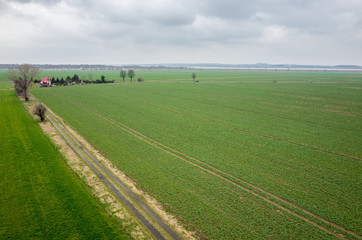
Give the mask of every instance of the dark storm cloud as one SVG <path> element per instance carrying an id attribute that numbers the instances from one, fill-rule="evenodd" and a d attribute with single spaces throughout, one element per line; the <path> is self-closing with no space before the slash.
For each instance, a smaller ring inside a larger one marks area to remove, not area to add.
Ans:
<path id="1" fill-rule="evenodd" d="M 362 39 L 361 27 L 362 3 L 356 0 L 267 0 L 244 1 L 240 0 L 185 0 L 181 1 L 173 0 L 102 0 L 58 0 L 26 0 L 4 1 L 0 2 L 0 32 L 3 37 L 0 41 L 0 51 L 10 59 L 37 58 L 29 55 L 37 50 L 49 55 L 49 60 L 66 62 L 70 60 L 66 55 L 62 56 L 62 48 L 66 49 L 67 54 L 74 52 L 78 54 L 70 59 L 74 61 L 93 61 L 109 63 L 119 63 L 119 55 L 131 55 L 127 58 L 127 63 L 136 62 L 173 62 L 177 61 L 188 62 L 200 61 L 207 62 L 220 62 L 224 61 L 234 63 L 267 61 L 272 62 L 311 63 L 350 63 L 361 64 L 359 43 Z M 16 47 L 28 53 L 16 57 L 11 55 L 11 49 Z"/>

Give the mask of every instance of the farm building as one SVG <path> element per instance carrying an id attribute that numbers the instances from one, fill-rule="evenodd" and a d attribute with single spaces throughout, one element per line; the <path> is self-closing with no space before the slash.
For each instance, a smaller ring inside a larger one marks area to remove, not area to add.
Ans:
<path id="1" fill-rule="evenodd" d="M 40 83 L 42 85 L 40 86 L 46 87 L 50 87 L 51 85 L 51 78 L 49 77 L 43 77 Z"/>

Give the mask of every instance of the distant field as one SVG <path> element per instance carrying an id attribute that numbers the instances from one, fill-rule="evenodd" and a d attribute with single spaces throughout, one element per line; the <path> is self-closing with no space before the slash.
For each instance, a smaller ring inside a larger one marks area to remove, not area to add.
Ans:
<path id="1" fill-rule="evenodd" d="M 0 174 L 0 239 L 130 239 L 120 228 L 120 223 L 110 217 L 91 195 L 90 191 L 73 172 L 69 169 L 60 153 L 43 133 L 37 124 L 26 112 L 13 91 L 0 91 Z"/>
<path id="2" fill-rule="evenodd" d="M 10 89 L 14 87 L 10 84 L 8 83 L 1 83 L 0 81 L 0 90 L 5 89 Z"/>
<path id="3" fill-rule="evenodd" d="M 7 70 L 1 69 L 0 72 L 0 83 L 3 81 L 8 81 L 8 78 L 7 80 L 5 73 L 6 75 Z"/>
<path id="4" fill-rule="evenodd" d="M 255 239 L 273 238 L 278 239 L 332 239 L 337 237 L 320 229 L 324 227 L 340 233 L 351 239 L 358 238 L 352 234 L 361 235 L 361 209 L 362 111 L 362 78 L 361 74 L 323 73 L 273 73 L 241 72 L 235 81 L 246 81 L 242 83 L 214 79 L 222 76 L 220 71 L 212 77 L 212 70 L 204 82 L 192 83 L 117 84 L 33 89 L 33 93 L 63 118 L 140 185 L 162 202 L 165 207 L 191 228 L 197 230 L 207 237 L 218 239 L 233 239 L 241 237 Z M 190 72 L 180 74 L 179 79 L 186 77 Z M 252 190 L 257 195 L 249 193 L 246 189 Z M 303 216 L 316 224 L 308 223 Z"/>
<path id="5" fill-rule="evenodd" d="M 274 71 L 270 70 L 266 71 L 262 70 L 257 71 L 249 70 L 203 70 L 197 69 L 163 70 L 160 69 L 156 70 L 135 70 L 136 75 L 133 81 L 137 81 L 137 77 L 143 77 L 146 82 L 176 82 L 191 82 L 192 80 L 191 74 L 196 72 L 196 80 L 203 82 L 213 82 L 217 81 L 234 82 L 246 82 L 250 81 L 255 82 L 270 82 L 274 81 L 281 82 L 287 82 L 291 81 L 296 82 L 339 82 L 359 83 L 361 79 L 361 73 L 359 72 L 352 73 L 334 72 L 302 72 Z M 69 74 L 71 78 L 75 73 L 82 79 L 90 80 L 89 74 L 92 74 L 92 80 L 100 79 L 103 74 L 108 81 L 113 80 L 120 82 L 122 82 L 119 70 L 41 70 L 39 78 L 44 77 L 66 78 Z M 8 70 L 0 70 L 0 81 L 8 81 L 5 74 Z M 126 77 L 125 82 L 130 82 L 130 78 Z"/>
<path id="6" fill-rule="evenodd" d="M 240 81 L 260 81 L 264 82 L 277 81 L 293 81 L 306 82 L 310 81 L 319 82 L 337 82 L 341 81 L 356 82 L 361 79 L 361 73 L 351 73 L 347 74 L 343 73 L 329 72 L 324 73 L 318 72 L 288 72 L 254 71 L 228 70 L 201 70 L 191 69 L 187 70 L 184 69 L 180 70 L 135 70 L 136 75 L 133 81 L 137 80 L 138 77 L 143 77 L 146 82 L 155 82 L 153 81 L 162 82 L 174 81 L 183 82 L 191 82 L 192 80 L 191 73 L 196 72 L 196 80 L 202 81 L 231 81 L 235 82 Z M 52 71 L 44 71 L 41 72 L 41 76 L 46 77 L 64 77 L 64 80 L 68 74 L 71 78 L 74 74 L 78 74 L 81 79 L 89 79 L 88 73 L 92 75 L 93 80 L 100 79 L 103 74 L 106 78 L 106 80 L 113 80 L 121 82 L 120 71 L 110 70 L 107 71 L 103 70 L 96 71 L 82 70 L 74 70 L 70 71 L 66 70 Z M 125 82 L 130 82 L 130 78 L 126 77 Z"/>

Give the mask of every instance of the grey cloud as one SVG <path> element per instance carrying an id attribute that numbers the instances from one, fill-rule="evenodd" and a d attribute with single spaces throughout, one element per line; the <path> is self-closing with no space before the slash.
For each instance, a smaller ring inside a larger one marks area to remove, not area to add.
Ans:
<path id="1" fill-rule="evenodd" d="M 7 14 L 8 10 L 8 6 L 5 2 L 1 1 L 0 2 L 0 13 L 4 14 L 2 15 Z"/>
<path id="2" fill-rule="evenodd" d="M 229 20 L 238 19 L 247 19 L 251 17 L 257 10 L 258 5 L 258 1 L 250 1 L 240 0 L 242 1 L 228 0 L 221 1 L 215 0 L 200 0 L 199 4 L 197 4 L 198 10 L 202 15 L 224 19 L 231 19 Z"/>
<path id="3" fill-rule="evenodd" d="M 35 3 L 39 4 L 50 5 L 55 4 L 61 1 L 62 0 L 5 0 L 5 2 L 11 3 L 9 2 L 25 3 L 23 4 L 28 3 Z"/>
<path id="4" fill-rule="evenodd" d="M 88 12 L 83 14 L 91 18 L 96 18 L 101 21 L 107 22 L 111 24 L 118 24 L 120 23 L 134 25 L 141 25 L 152 24 L 178 26 L 190 24 L 194 21 L 195 15 L 188 8 L 185 4 L 182 4 L 178 1 L 170 1 L 174 4 L 158 4 L 158 5 L 151 1 L 142 2 L 140 1 L 132 1 L 127 4 L 118 3 L 116 4 L 105 4 L 96 1 L 92 1 L 84 6 Z M 78 3 L 83 6 L 83 2 Z M 98 10 L 102 7 L 102 11 Z"/>
<path id="5" fill-rule="evenodd" d="M 145 21 L 149 21 L 162 25 L 174 26 L 174 27 L 192 24 L 195 20 L 196 15 L 184 14 L 166 13 L 162 13 L 160 14 L 154 15 L 147 18 Z"/>
<path id="6" fill-rule="evenodd" d="M 19 28 L 24 30 L 22 43 L 46 53 L 52 52 L 62 58 L 62 48 L 66 48 L 69 54 L 75 52 L 88 57 L 83 59 L 87 61 L 92 58 L 100 60 L 118 59 L 116 55 L 131 53 L 136 56 L 142 56 L 145 63 L 154 61 L 152 55 L 147 56 L 147 52 L 162 52 L 162 56 L 170 61 L 183 57 L 185 61 L 194 61 L 185 57 L 200 53 L 197 58 L 206 61 L 218 61 L 216 56 L 235 62 L 248 62 L 246 58 L 262 62 L 266 55 L 279 60 L 285 59 L 289 62 L 301 63 L 308 60 L 308 55 L 317 54 L 320 48 L 319 62 L 328 51 L 327 61 L 340 54 L 338 48 L 344 46 L 344 56 L 349 53 L 354 62 L 360 52 L 358 42 L 362 37 L 361 28 L 362 4 L 353 0 L 340 1 L 336 0 L 256 0 L 252 1 L 236 0 L 185 0 L 181 1 L 175 0 L 64 0 L 15 0 L 16 8 L 8 1 L 0 1 L 0 25 L 0 34 L 11 39 L 17 38 L 18 34 L 13 29 Z M 15 45 L 2 38 L 0 42 L 0 51 L 9 54 L 8 49 Z M 239 51 L 244 51 L 243 58 L 240 57 Z M 81 60 L 81 55 L 73 58 Z M 31 27 L 35 31 L 26 31 Z M 31 4 L 31 11 L 26 12 Z M 291 62 L 294 56 L 296 60 Z"/>
<path id="7" fill-rule="evenodd" d="M 308 32 L 311 34 L 339 34 L 340 30 L 344 31 L 346 26 L 345 25 L 349 20 L 344 17 L 344 13 L 360 11 L 362 6 L 358 9 L 349 1 L 343 1 L 343 8 L 335 1 L 285 1 L 281 0 L 279 1 L 274 1 L 274 6 L 269 2 L 265 5 L 266 7 L 262 9 L 268 16 L 268 22 L 292 28 L 297 29 L 303 32 Z M 350 7 L 346 8 L 347 4 L 351 4 Z"/>

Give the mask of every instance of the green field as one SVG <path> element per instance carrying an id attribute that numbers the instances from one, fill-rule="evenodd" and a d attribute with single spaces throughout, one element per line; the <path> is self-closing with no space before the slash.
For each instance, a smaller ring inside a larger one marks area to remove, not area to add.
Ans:
<path id="1" fill-rule="evenodd" d="M 181 69 L 177 70 L 135 70 L 136 75 L 134 81 L 139 77 L 143 77 L 146 82 L 188 82 L 192 81 L 191 75 L 194 71 L 196 74 L 196 80 L 203 82 L 217 82 L 221 80 L 230 82 L 257 82 L 270 82 L 274 81 L 281 82 L 307 82 L 311 81 L 316 82 L 337 82 L 360 83 L 361 77 L 361 73 L 359 72 L 354 73 L 332 72 L 285 72 L 263 71 L 231 70 L 211 70 L 189 69 Z M 71 77 L 76 73 L 81 79 L 85 79 L 89 80 L 89 74 L 91 74 L 93 80 L 100 79 L 103 74 L 108 81 L 113 80 L 120 82 L 122 82 L 119 70 L 41 70 L 38 78 L 46 77 L 65 78 L 69 75 Z M 0 81 L 8 81 L 5 74 L 6 74 L 7 70 L 0 70 Z M 130 82 L 130 78 L 126 77 L 125 82 Z"/>
<path id="2" fill-rule="evenodd" d="M 196 74 L 196 79 L 202 82 L 229 81 L 235 82 L 242 81 L 254 81 L 269 82 L 274 81 L 283 82 L 287 82 L 291 81 L 296 82 L 307 82 L 311 81 L 318 82 L 339 82 L 342 80 L 351 83 L 359 83 L 361 78 L 361 73 L 349 73 L 349 74 L 334 72 L 327 72 L 323 73 L 319 72 L 281 72 L 259 71 L 255 72 L 235 70 L 213 70 L 187 69 L 181 69 L 179 70 L 135 70 L 136 75 L 133 81 L 137 80 L 138 77 L 143 77 L 146 82 L 188 82 L 192 81 L 191 75 L 194 71 Z M 68 74 L 71 78 L 75 73 L 82 79 L 89 79 L 88 73 L 92 75 L 93 80 L 100 79 L 103 74 L 108 81 L 113 80 L 122 82 L 122 78 L 120 78 L 120 71 L 116 70 L 60 70 L 54 71 L 42 70 L 40 76 L 43 77 L 62 77 L 65 79 Z M 130 78 L 126 77 L 125 82 L 130 82 Z"/>
<path id="3" fill-rule="evenodd" d="M 9 89 L 13 88 L 13 86 L 11 84 L 7 83 L 1 83 L 0 81 L 0 90 Z"/>
<path id="4" fill-rule="evenodd" d="M 92 197 L 91 192 L 67 166 L 65 160 L 55 147 L 45 135 L 35 121 L 31 118 L 15 95 L 14 91 L 0 91 L 0 174 L 0 239 L 130 239 L 121 229 L 121 223 L 106 214 L 105 209 Z"/>
<path id="5" fill-rule="evenodd" d="M 0 69 L 0 83 L 4 81 L 8 81 L 7 76 L 6 78 L 6 74 L 8 70 L 4 69 Z"/>
<path id="6" fill-rule="evenodd" d="M 177 75 L 175 71 L 154 71 L 154 83 L 115 84 L 33 89 L 33 93 L 59 115 L 143 188 L 158 199 L 165 207 L 187 226 L 208 238 L 221 239 L 249 238 L 254 239 L 332 239 L 337 237 L 322 228 L 340 233 L 351 240 L 361 233 L 361 210 L 362 110 L 362 75 L 357 73 L 336 73 L 209 71 L 197 71 L 201 83 L 177 80 L 186 78 L 190 72 Z"/>

